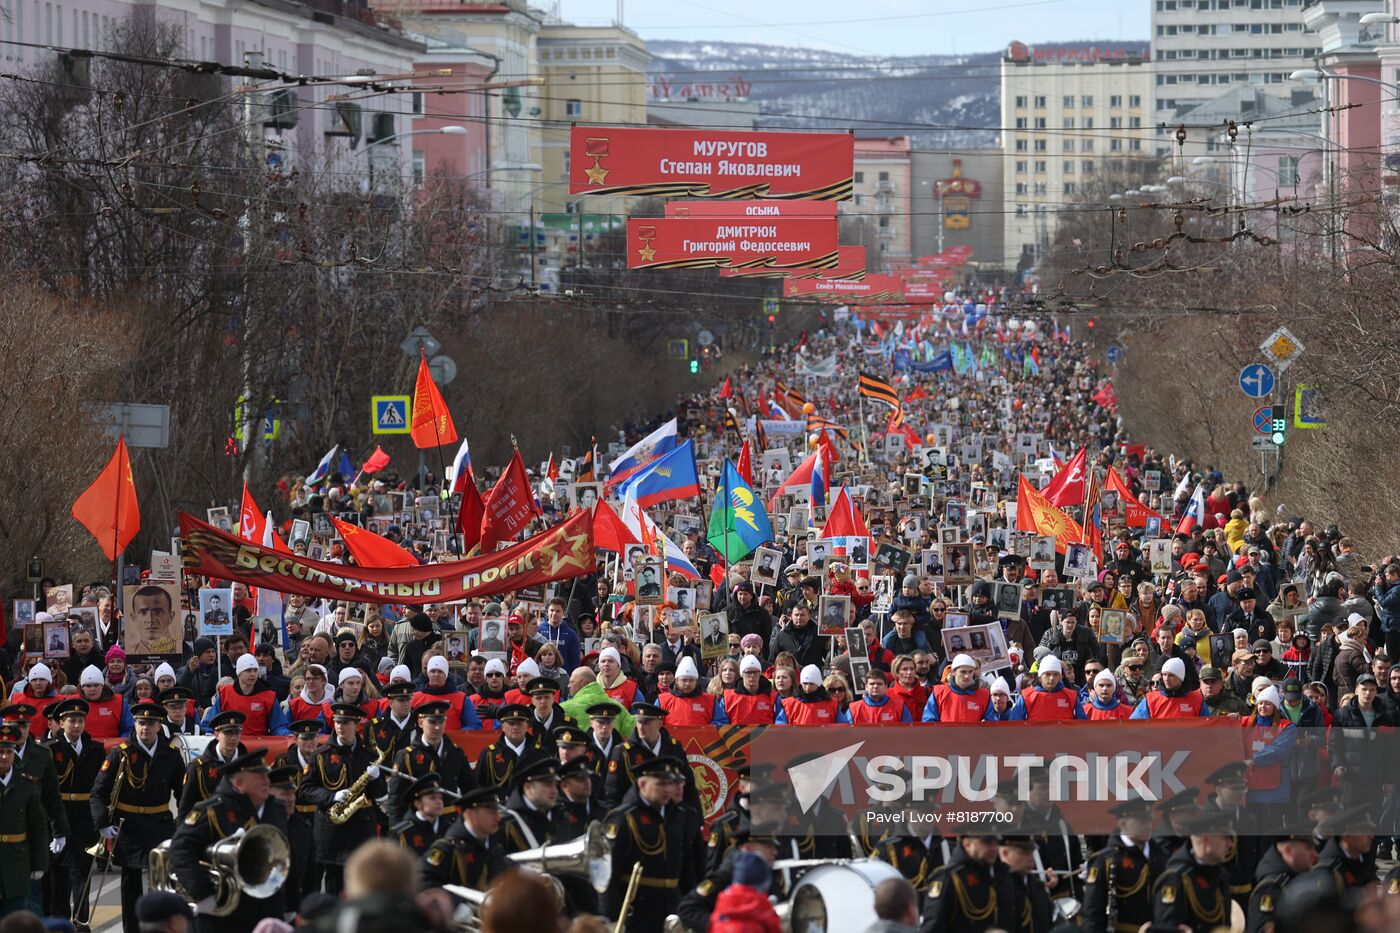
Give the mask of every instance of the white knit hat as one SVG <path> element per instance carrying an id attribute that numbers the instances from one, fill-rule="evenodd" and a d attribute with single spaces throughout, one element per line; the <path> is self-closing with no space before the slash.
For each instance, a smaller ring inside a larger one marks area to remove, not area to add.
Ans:
<path id="1" fill-rule="evenodd" d="M 506 674 L 506 669 L 504 663 L 499 659 L 490 659 L 486 664 L 483 671 L 484 675 L 489 675 L 493 673 L 504 675 Z"/>
<path id="2" fill-rule="evenodd" d="M 1265 702 L 1272 704 L 1276 710 L 1282 706 L 1282 698 L 1278 689 L 1273 686 L 1269 686 L 1255 695 L 1256 705 Z"/>
<path id="3" fill-rule="evenodd" d="M 803 684 L 821 685 L 822 681 L 821 669 L 816 664 L 810 664 L 803 667 L 800 673 L 800 683 Z"/>
<path id="4" fill-rule="evenodd" d="M 348 679 L 357 678 L 363 682 L 364 678 L 363 672 L 358 668 L 354 666 L 348 666 L 340 670 L 338 677 L 338 685 L 343 685 Z"/>
<path id="5" fill-rule="evenodd" d="M 33 665 L 28 672 L 28 680 L 32 681 L 37 679 L 41 679 L 52 683 L 53 679 L 53 675 L 51 669 L 45 664 L 41 662 Z"/>
<path id="6" fill-rule="evenodd" d="M 429 659 L 426 666 L 426 672 L 432 672 L 437 671 L 446 674 L 449 672 L 449 664 L 445 657 L 438 655 Z"/>
<path id="7" fill-rule="evenodd" d="M 698 679 L 699 675 L 698 670 L 692 658 L 688 656 L 684 656 L 678 664 L 676 670 L 675 675 L 677 679 L 686 678 L 691 678 Z"/>
<path id="8" fill-rule="evenodd" d="M 174 670 L 168 662 L 163 662 L 155 668 L 153 675 L 153 680 L 157 681 L 164 676 L 175 678 L 176 674 Z"/>
<path id="9" fill-rule="evenodd" d="M 101 670 L 94 665 L 89 665 L 82 670 L 79 680 L 79 686 L 96 685 L 101 685 L 103 682 L 103 675 Z"/>
<path id="10" fill-rule="evenodd" d="M 527 677 L 536 677 L 540 676 L 540 670 L 536 660 L 529 658 L 525 658 L 517 667 L 516 671 L 517 675 L 523 675 Z"/>
<path id="11" fill-rule="evenodd" d="M 1186 672 L 1184 662 L 1179 658 L 1174 657 L 1167 660 L 1161 667 L 1161 672 L 1164 676 L 1169 674 L 1174 676 L 1180 680 L 1184 680 Z"/>
<path id="12" fill-rule="evenodd" d="M 1093 682 L 1095 686 L 1101 682 L 1107 682 L 1116 687 L 1117 681 L 1113 673 L 1106 669 L 1099 672 L 1095 677 Z"/>
<path id="13" fill-rule="evenodd" d="M 950 666 L 953 670 L 963 667 L 976 668 L 976 663 L 970 655 L 965 653 L 955 656 Z"/>
<path id="14" fill-rule="evenodd" d="M 741 674 L 750 671 L 754 671 L 761 672 L 763 668 L 762 664 L 756 656 L 750 655 L 746 655 L 740 660 L 739 669 Z"/>
<path id="15" fill-rule="evenodd" d="M 619 651 L 614 647 L 610 646 L 603 649 L 599 654 L 598 660 L 600 661 L 606 658 L 611 658 L 617 664 L 621 665 L 621 657 Z"/>
<path id="16" fill-rule="evenodd" d="M 1059 658 L 1053 655 L 1049 655 L 1039 661 L 1038 668 L 1038 674 L 1053 673 L 1058 673 L 1063 675 L 1063 666 Z"/>
<path id="17" fill-rule="evenodd" d="M 999 693 L 1009 696 L 1011 692 L 1009 684 L 1003 676 L 997 676 L 990 685 L 990 692 L 994 694 Z"/>
<path id="18" fill-rule="evenodd" d="M 249 670 L 259 670 L 259 665 L 256 659 L 252 654 L 244 653 L 238 657 L 235 666 L 235 673 L 240 674 Z"/>
<path id="19" fill-rule="evenodd" d="M 390 671 L 389 680 L 390 683 L 399 681 L 412 682 L 412 677 L 411 672 L 407 665 L 402 664 L 398 664 Z"/>

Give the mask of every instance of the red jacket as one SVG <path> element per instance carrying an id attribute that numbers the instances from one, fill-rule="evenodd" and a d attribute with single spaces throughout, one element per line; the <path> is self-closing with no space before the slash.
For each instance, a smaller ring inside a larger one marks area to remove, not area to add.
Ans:
<path id="1" fill-rule="evenodd" d="M 719 894 L 710 918 L 709 930 L 713 933 L 781 933 L 782 926 L 776 913 L 766 894 L 746 885 L 732 884 Z"/>
<path id="2" fill-rule="evenodd" d="M 698 692 L 691 696 L 682 697 L 669 690 L 658 695 L 658 705 L 667 711 L 666 722 L 668 726 L 683 726 L 710 725 L 713 721 L 717 696 L 706 692 Z"/>
<path id="3" fill-rule="evenodd" d="M 920 722 L 931 691 L 922 683 L 917 681 L 913 686 L 907 688 L 895 682 L 891 682 L 888 687 L 887 692 L 891 697 L 903 700 L 908 708 L 913 722 Z"/>
<path id="4" fill-rule="evenodd" d="M 1171 697 L 1159 691 L 1153 690 L 1145 696 L 1150 719 L 1199 718 L 1201 709 L 1205 702 L 1199 690 L 1187 691 L 1183 696 Z"/>
<path id="5" fill-rule="evenodd" d="M 87 700 L 89 709 L 85 729 L 93 739 L 107 739 L 120 737 L 125 702 L 123 696 L 115 693 L 108 688 L 103 691 L 108 695 L 103 699 L 95 702 Z"/>
<path id="6" fill-rule="evenodd" d="M 731 687 L 725 691 L 724 698 L 725 711 L 731 723 L 735 725 L 773 725 L 778 697 L 771 691 L 756 694 L 740 693 Z"/>
<path id="7" fill-rule="evenodd" d="M 265 737 L 269 735 L 269 719 L 271 711 L 277 704 L 276 693 L 270 688 L 247 695 L 240 693 L 236 681 L 219 688 L 217 692 L 220 711 L 236 710 L 244 713 L 246 717 L 243 726 L 245 737 Z"/>

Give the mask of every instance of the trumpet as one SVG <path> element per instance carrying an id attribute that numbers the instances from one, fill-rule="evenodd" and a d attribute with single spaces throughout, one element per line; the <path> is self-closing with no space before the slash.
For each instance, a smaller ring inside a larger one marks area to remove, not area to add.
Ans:
<path id="1" fill-rule="evenodd" d="M 368 769 L 349 786 L 347 796 L 343 801 L 332 804 L 328 811 L 328 818 L 332 824 L 342 825 L 350 820 L 355 814 L 371 805 L 372 801 L 365 793 L 365 788 L 370 780 Z M 378 767 L 382 767 L 392 750 L 391 745 L 383 751 L 374 763 Z"/>
<path id="2" fill-rule="evenodd" d="M 77 917 L 78 907 L 74 909 L 69 919 L 75 924 L 82 922 L 90 925 L 94 906 L 100 898 L 110 864 L 110 859 L 107 848 L 108 840 L 100 836 L 95 843 L 83 850 L 92 860 L 83 888 L 84 893 L 90 891 L 92 876 L 99 862 L 103 862 L 103 871 L 97 894 L 88 898 L 88 917 L 81 922 Z M 115 826 L 119 835 L 122 826 L 117 818 L 119 800 L 122 788 L 127 778 L 129 764 L 126 755 L 119 753 L 117 773 L 114 778 L 108 809 L 108 824 Z M 117 836 L 113 836 L 111 842 L 113 852 Z"/>

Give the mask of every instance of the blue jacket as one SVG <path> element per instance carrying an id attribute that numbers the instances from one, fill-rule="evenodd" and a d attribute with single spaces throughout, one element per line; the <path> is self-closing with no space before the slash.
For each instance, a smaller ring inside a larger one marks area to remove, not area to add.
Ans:
<path id="1" fill-rule="evenodd" d="M 915 626 L 911 631 L 911 638 L 917 649 L 932 651 L 926 635 L 922 628 Z M 899 639 L 897 631 L 892 628 L 884 637 L 881 642 L 882 647 L 897 654 L 908 653 L 900 650 L 897 646 Z"/>
<path id="2" fill-rule="evenodd" d="M 540 621 L 535 638 L 556 643 L 565 668 L 571 671 L 579 667 L 582 655 L 581 644 L 577 632 L 566 620 L 556 629 L 546 621 Z"/>
<path id="3" fill-rule="evenodd" d="M 1389 585 L 1384 580 L 1373 589 L 1378 611 L 1381 627 L 1383 632 L 1400 631 L 1400 585 Z"/>
<path id="4" fill-rule="evenodd" d="M 1247 799 L 1249 803 L 1271 804 L 1288 802 L 1291 796 L 1292 762 L 1294 746 L 1299 736 L 1297 726 L 1283 729 L 1269 744 L 1253 751 L 1252 756 L 1254 763 L 1261 766 L 1275 765 L 1279 766 L 1280 780 L 1278 787 L 1271 789 L 1249 789 Z M 1260 726 L 1269 726 L 1274 724 L 1274 718 L 1256 717 L 1256 724 Z"/>

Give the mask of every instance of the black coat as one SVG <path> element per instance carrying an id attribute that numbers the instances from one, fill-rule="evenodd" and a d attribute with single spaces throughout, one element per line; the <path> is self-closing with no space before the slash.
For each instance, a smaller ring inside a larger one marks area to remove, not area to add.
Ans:
<path id="1" fill-rule="evenodd" d="M 94 825 L 99 830 L 114 823 L 108 819 L 109 806 L 118 774 L 124 761 L 126 768 L 117 795 L 115 822 L 121 828 L 112 853 L 115 863 L 126 868 L 145 869 L 149 851 L 173 835 L 176 821 L 168 809 L 173 799 L 178 799 L 184 784 L 185 767 L 182 755 L 168 740 L 158 737 L 154 758 L 133 738 L 112 749 L 107 755 L 95 782 L 89 804 Z M 165 808 L 159 812 L 149 813 L 138 812 L 146 808 Z"/>
<path id="2" fill-rule="evenodd" d="M 818 634 L 818 626 L 810 620 L 808 625 L 801 629 L 791 626 L 782 629 L 773 636 L 770 649 L 770 660 L 785 651 L 794 654 L 799 670 L 809 664 L 822 665 L 826 657 L 828 647 L 827 640 Z"/>
<path id="3" fill-rule="evenodd" d="M 316 805 L 314 828 L 316 855 L 319 860 L 335 864 L 343 864 L 360 844 L 379 835 L 380 811 L 373 805 L 359 811 L 342 824 L 333 824 L 327 815 L 337 791 L 349 788 L 377 758 L 365 742 L 357 741 L 352 749 L 334 742 L 320 749 L 298 787 L 298 803 Z M 366 783 L 365 791 L 372 801 L 387 794 L 386 777 L 382 775 Z"/>

